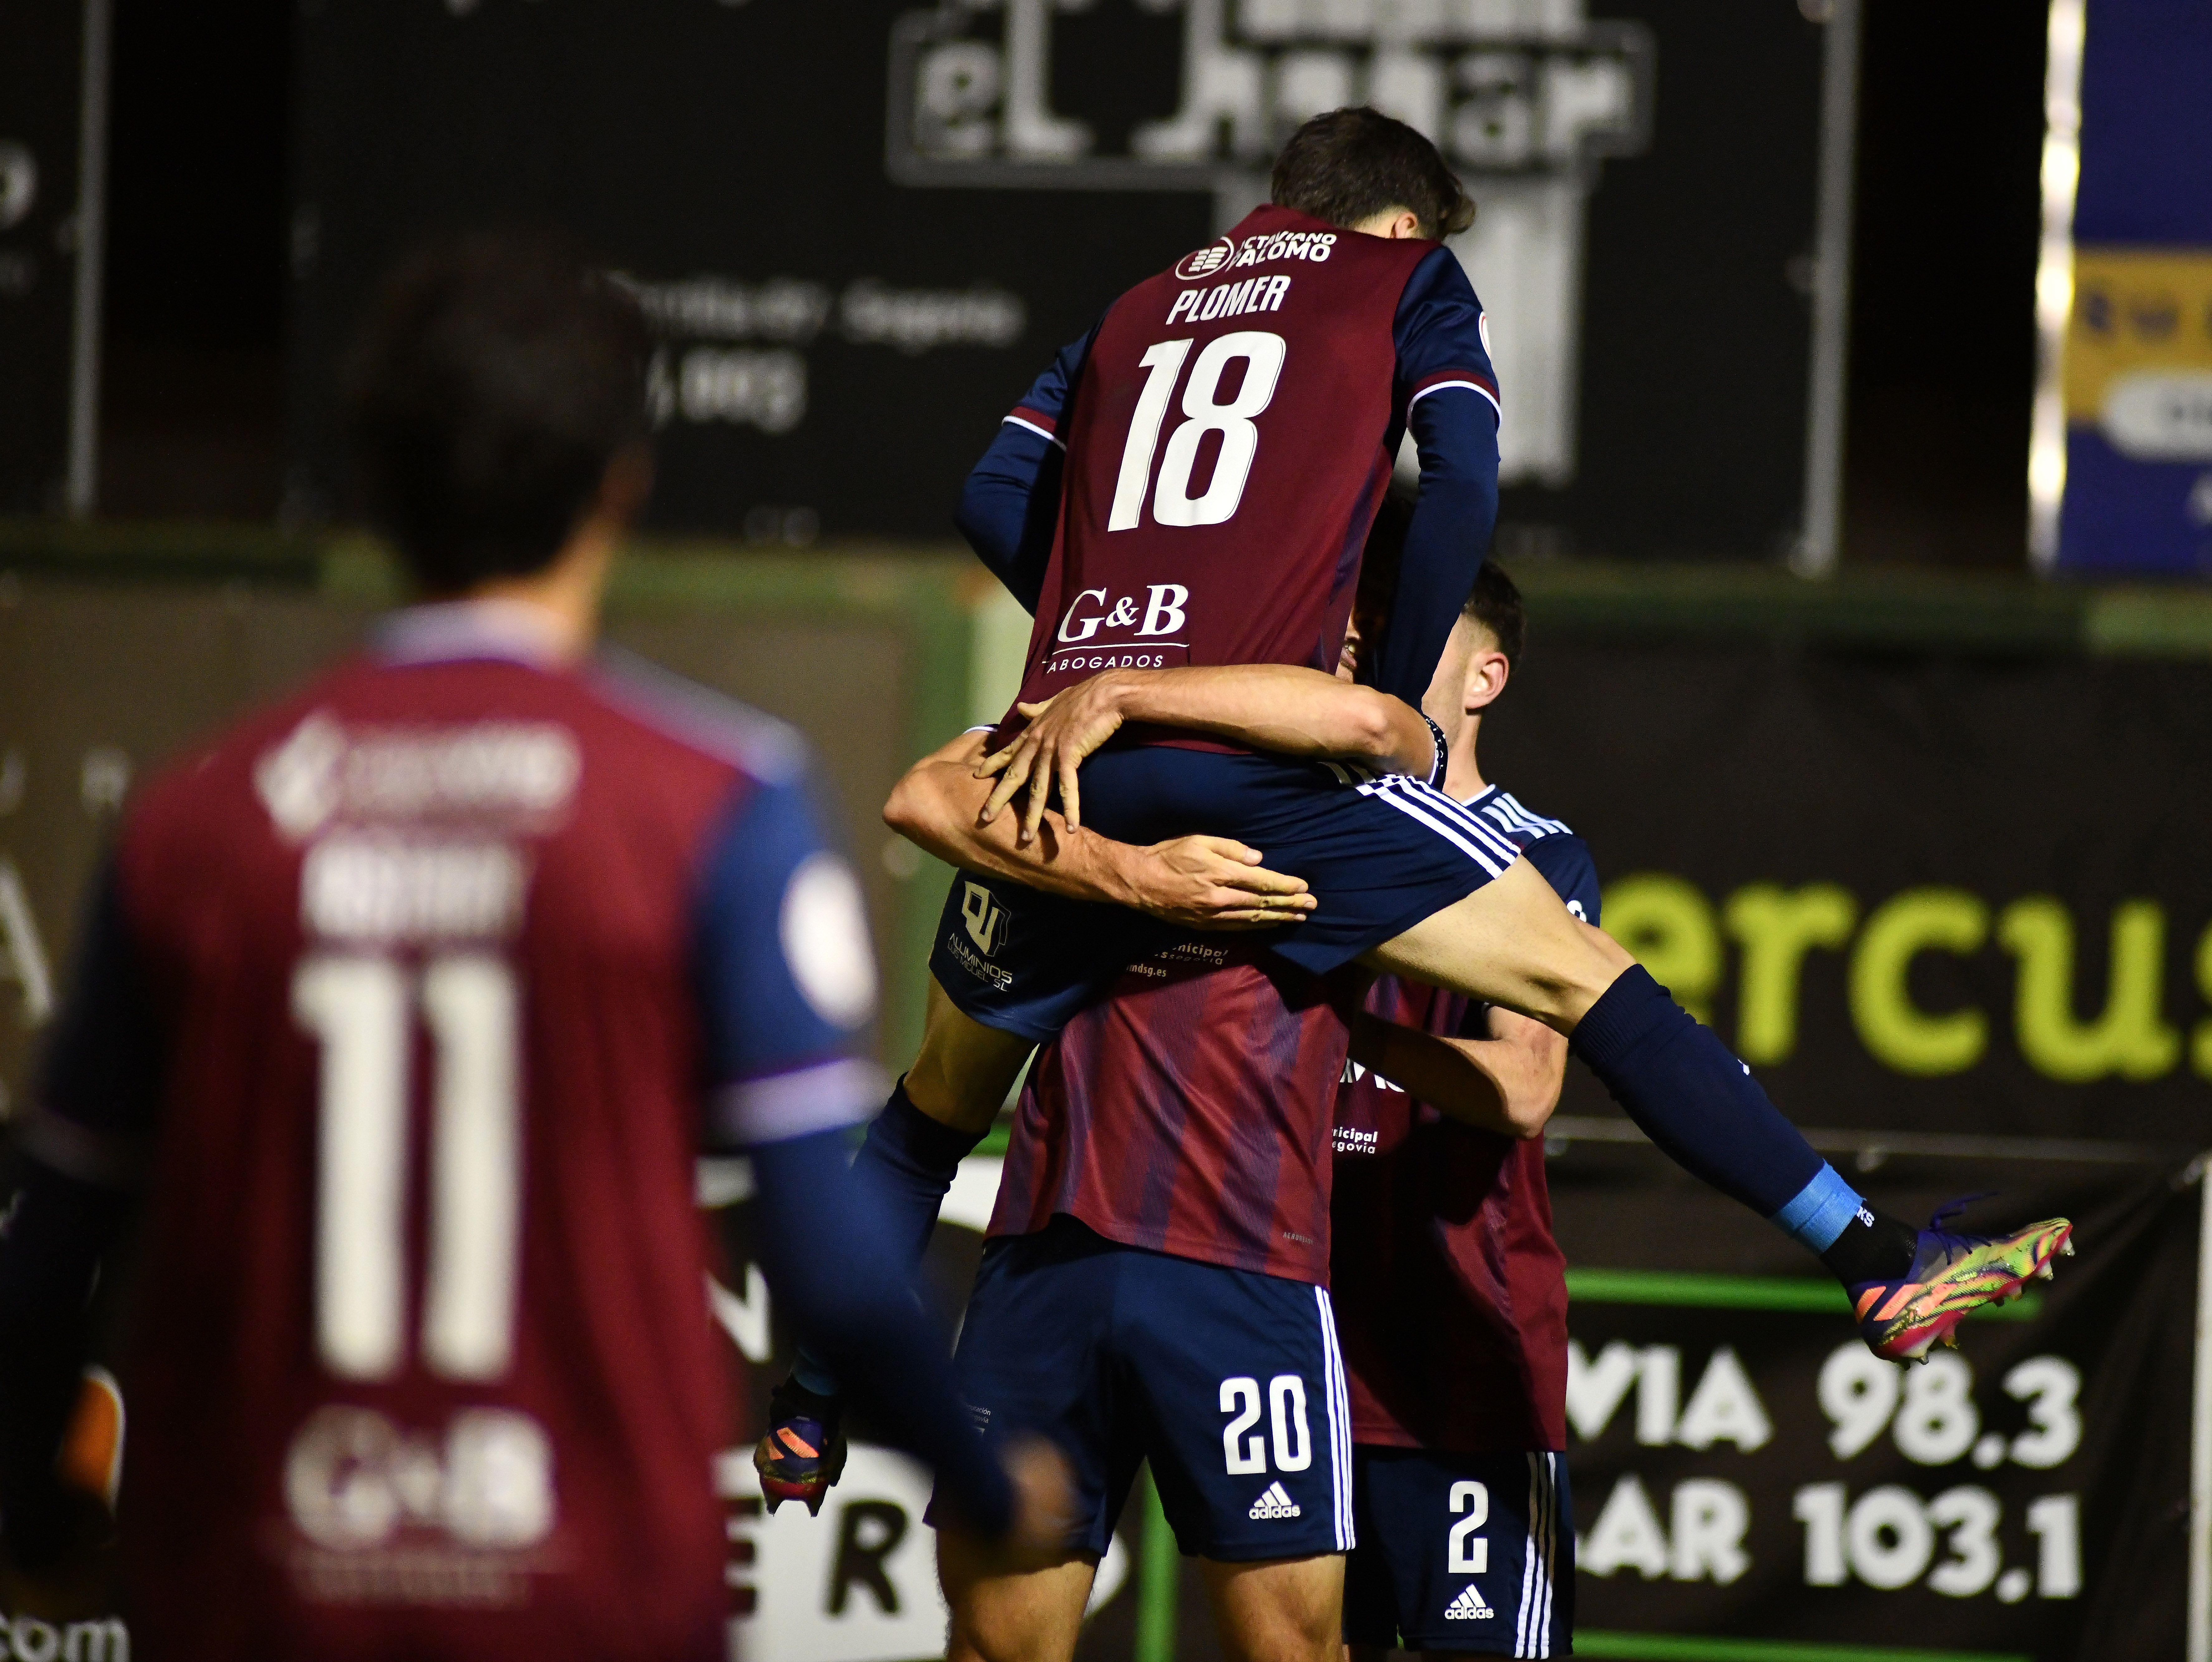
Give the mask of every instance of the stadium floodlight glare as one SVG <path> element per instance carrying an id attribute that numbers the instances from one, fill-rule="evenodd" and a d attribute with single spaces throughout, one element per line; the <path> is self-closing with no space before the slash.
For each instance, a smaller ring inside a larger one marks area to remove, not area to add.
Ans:
<path id="1" fill-rule="evenodd" d="M 2063 352 L 2073 300 L 2073 223 L 2080 169 L 2080 92 L 2087 0 L 2051 0 L 2049 15 L 2045 98 L 2046 129 L 2040 167 L 2042 217 L 2035 294 L 2038 334 L 2038 378 L 2033 411 L 2027 472 L 2030 502 L 2029 546 L 2030 562 L 2039 573 L 2051 570 L 2058 554 L 2059 519 L 2067 473 Z"/>

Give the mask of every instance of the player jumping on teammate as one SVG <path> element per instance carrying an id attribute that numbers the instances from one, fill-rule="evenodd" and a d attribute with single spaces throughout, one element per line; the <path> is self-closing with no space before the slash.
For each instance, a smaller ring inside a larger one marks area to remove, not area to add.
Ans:
<path id="1" fill-rule="evenodd" d="M 1610 939 L 1576 920 L 1539 875 L 1431 786 L 1401 774 L 1346 785 L 1306 762 L 1176 732 L 1183 665 L 1271 664 L 1284 707 L 1300 675 L 1324 682 L 1349 611 L 1359 549 L 1403 429 L 1413 433 L 1423 477 L 1372 681 L 1413 713 L 1487 543 L 1495 500 L 1497 397 L 1476 299 L 1451 252 L 1428 240 L 1464 223 L 1472 209 L 1428 141 L 1370 110 L 1318 116 L 1292 137 L 1276 165 L 1273 198 L 1218 244 L 1131 290 L 1030 389 L 971 478 L 962 523 L 985 560 L 1037 614 L 1022 697 L 988 767 L 1002 770 L 988 812 L 1028 787 L 1023 834 L 1033 835 L 1056 788 L 1071 834 L 1080 824 L 1133 844 L 1205 831 L 1265 850 L 1273 868 L 1304 880 L 1318 904 L 1272 943 L 1279 955 L 1317 974 L 1352 960 L 1532 1016 L 1562 1034 L 1634 1120 L 1676 1161 L 1790 1232 L 1845 1283 L 1869 1343 L 1886 1356 L 1922 1355 L 1972 1307 L 2010 1294 L 2067 1244 L 2057 1221 L 1993 1240 L 1969 1240 L 1881 1214 L 1811 1149 L 1735 1057 Z M 1173 937 L 1164 923 L 988 878 L 955 891 L 931 963 L 940 990 L 908 1090 L 916 1105 L 948 1121 L 1132 963 Z"/>

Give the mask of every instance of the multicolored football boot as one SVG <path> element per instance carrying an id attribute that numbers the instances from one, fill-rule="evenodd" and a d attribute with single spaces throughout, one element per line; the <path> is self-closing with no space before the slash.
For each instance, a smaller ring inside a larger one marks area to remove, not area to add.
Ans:
<path id="1" fill-rule="evenodd" d="M 817 1516 L 827 1490 L 837 1482 L 846 1462 L 848 1448 L 842 1426 L 842 1405 L 838 1398 L 817 1395 L 788 1378 L 771 1392 L 768 1430 L 757 1446 L 754 1459 L 767 1508 L 772 1514 L 785 1500 L 799 1500 Z"/>
<path id="2" fill-rule="evenodd" d="M 2018 1298 L 2029 1277 L 2051 1278 L 2054 1257 L 2074 1254 L 2069 1219 L 2049 1219 L 1999 1237 L 1948 1232 L 1942 1227 L 1963 1203 L 1940 1209 L 1920 1234 L 1913 1265 L 1904 1278 L 1852 1283 L 1848 1289 L 1863 1339 L 1876 1355 L 1891 1361 L 1923 1360 L 1937 1341 L 1955 1346 L 1954 1328 L 1972 1309 Z"/>

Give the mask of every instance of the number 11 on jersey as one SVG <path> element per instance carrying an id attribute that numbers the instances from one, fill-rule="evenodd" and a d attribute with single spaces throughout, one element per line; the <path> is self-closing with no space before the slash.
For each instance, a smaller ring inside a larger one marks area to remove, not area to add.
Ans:
<path id="1" fill-rule="evenodd" d="M 1190 526 L 1221 524 L 1232 517 L 1239 505 L 1258 446 L 1257 417 L 1272 402 L 1286 354 L 1285 339 L 1268 331 L 1242 331 L 1222 335 L 1208 343 L 1194 362 L 1181 402 L 1184 419 L 1170 435 L 1152 497 L 1152 517 L 1159 525 Z M 1109 532 L 1133 529 L 1141 524 L 1161 428 L 1192 340 L 1156 343 L 1139 361 L 1149 373 L 1138 397 L 1121 462 L 1108 524 Z M 1202 438 L 1211 431 L 1222 438 L 1211 480 L 1200 495 L 1189 494 Z M 1231 364 L 1241 361 L 1244 369 L 1237 392 L 1227 403 L 1216 402 L 1221 382 Z"/>
<path id="2" fill-rule="evenodd" d="M 434 957 L 418 977 L 386 957 L 331 955 L 307 958 L 295 973 L 294 1016 L 321 1041 L 316 1239 L 315 1303 L 319 1350 L 326 1367 L 343 1378 L 389 1379 L 403 1366 L 409 1061 L 417 999 L 435 1052 L 431 1123 L 428 1255 L 422 1336 L 422 1359 L 435 1374 L 452 1380 L 490 1380 L 503 1374 L 510 1360 L 520 1222 L 519 1001 L 512 969 L 495 956 L 467 952 Z"/>

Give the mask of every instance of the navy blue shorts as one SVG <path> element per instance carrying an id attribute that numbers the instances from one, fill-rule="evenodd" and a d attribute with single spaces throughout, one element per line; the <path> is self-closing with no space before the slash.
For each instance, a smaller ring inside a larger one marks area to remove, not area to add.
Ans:
<path id="1" fill-rule="evenodd" d="M 1344 1551 L 1352 1545 L 1351 1450 L 1344 1376 L 1327 1291 L 1307 1283 L 1121 1246 L 1062 1216 L 1042 1231 L 988 1241 L 955 1357 L 965 1400 L 991 1430 L 1042 1432 L 1060 1446 L 1075 1467 L 1080 1552 L 1103 1555 L 1140 1462 L 1149 1460 L 1165 1515 L 1184 1554 L 1228 1562 L 1294 1558 Z"/>
<path id="2" fill-rule="evenodd" d="M 1114 840 L 1145 845 L 1195 833 L 1234 838 L 1261 852 L 1268 868 L 1304 879 L 1320 903 L 1309 918 L 1258 937 L 1285 960 L 1319 975 L 1339 967 L 1501 876 L 1519 855 L 1516 846 L 1466 807 L 1416 779 L 1275 756 L 1197 751 L 1154 745 L 1100 751 L 1083 765 L 1085 826 Z M 1188 932 L 1121 907 L 1073 901 L 1010 882 L 963 873 L 957 875 L 932 949 L 931 970 L 954 1004 L 976 1021 L 1042 1043 L 1101 996 L 1124 968 L 1189 937 Z"/>
<path id="3" fill-rule="evenodd" d="M 1559 1453 L 1456 1454 L 1359 1444 L 1354 1454 L 1358 1547 L 1347 1560 L 1344 1621 L 1346 1642 L 1419 1651 L 1480 1653 L 1522 1658 L 1565 1657 L 1571 1653 L 1574 1582 L 1574 1537 L 1565 1457 Z"/>

